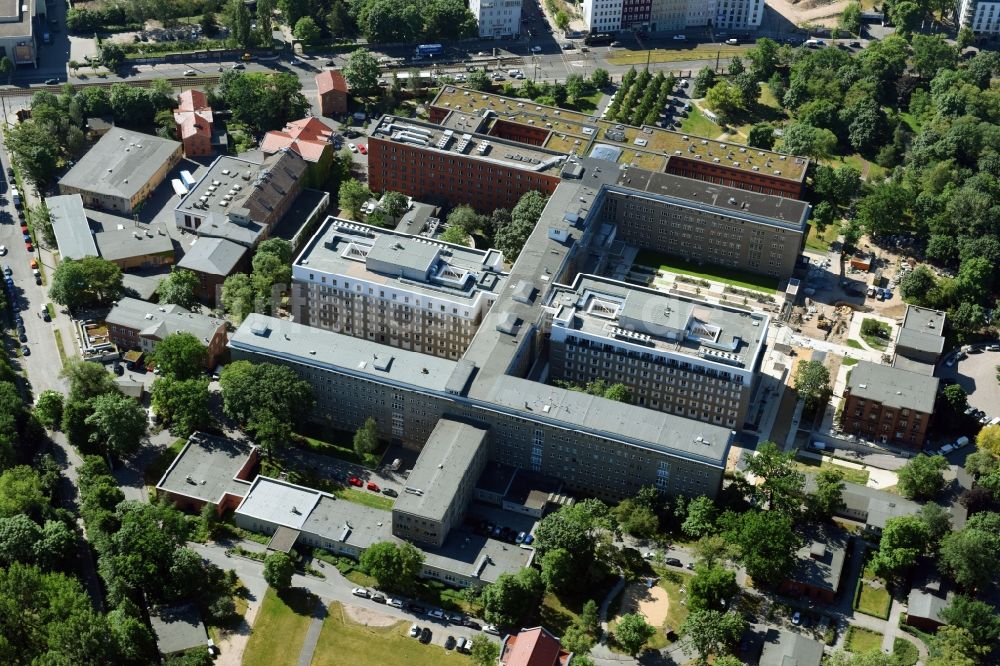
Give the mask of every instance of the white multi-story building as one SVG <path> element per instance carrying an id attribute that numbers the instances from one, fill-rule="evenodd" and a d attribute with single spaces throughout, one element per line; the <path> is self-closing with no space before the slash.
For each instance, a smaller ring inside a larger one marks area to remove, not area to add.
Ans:
<path id="1" fill-rule="evenodd" d="M 970 27 L 974 33 L 1000 33 L 1000 2 L 988 2 L 980 0 L 960 0 L 958 7 L 960 25 Z"/>
<path id="2" fill-rule="evenodd" d="M 522 4 L 521 0 L 469 0 L 470 11 L 476 16 L 479 27 L 479 37 L 484 38 L 511 38 L 520 33 L 521 9 Z"/>
<path id="3" fill-rule="evenodd" d="M 612 32 L 621 29 L 622 10 L 623 0 L 585 0 L 583 7 L 583 16 L 586 29 L 591 33 L 599 33 Z"/>
<path id="4" fill-rule="evenodd" d="M 585 0 L 583 13 L 586 27 L 592 33 L 613 31 L 621 29 L 640 29 L 652 32 L 675 32 L 690 28 L 703 28 L 710 25 L 719 30 L 751 30 L 760 26 L 764 10 L 764 0 L 623 0 L 589 0 Z"/>

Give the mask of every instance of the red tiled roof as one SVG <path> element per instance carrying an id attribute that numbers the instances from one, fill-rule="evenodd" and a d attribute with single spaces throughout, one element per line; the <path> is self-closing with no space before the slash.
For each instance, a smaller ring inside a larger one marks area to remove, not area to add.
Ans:
<path id="1" fill-rule="evenodd" d="M 523 630 L 519 634 L 509 636 L 505 642 L 500 661 L 503 666 L 564 666 L 569 663 L 570 653 L 563 650 L 559 640 L 542 627 Z"/>
<path id="2" fill-rule="evenodd" d="M 174 113 L 175 123 L 179 126 L 182 139 L 198 134 L 204 134 L 211 135 L 213 122 L 214 121 L 211 107 L 207 104 L 207 95 L 203 92 L 195 90 L 187 90 L 179 94 L 179 104 Z"/>
<path id="3" fill-rule="evenodd" d="M 339 70 L 326 70 L 318 74 L 315 78 L 319 94 L 321 95 L 327 92 L 334 90 L 340 91 L 345 93 L 348 92 L 348 85 L 345 79 L 342 75 Z"/>
<path id="4" fill-rule="evenodd" d="M 179 94 L 179 104 L 177 110 L 182 112 L 187 111 L 201 111 L 206 110 L 211 112 L 206 93 L 198 90 L 190 89 Z"/>
<path id="5" fill-rule="evenodd" d="M 261 144 L 261 150 L 266 154 L 272 154 L 283 148 L 289 147 L 309 162 L 318 162 L 330 145 L 329 140 L 332 130 L 322 122 L 314 117 L 310 117 L 290 122 L 281 130 L 271 131 L 265 134 Z"/>

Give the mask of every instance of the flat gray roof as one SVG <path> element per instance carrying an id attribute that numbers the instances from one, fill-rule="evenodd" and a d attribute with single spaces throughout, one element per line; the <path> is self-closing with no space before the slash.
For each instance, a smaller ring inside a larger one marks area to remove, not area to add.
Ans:
<path id="1" fill-rule="evenodd" d="M 414 201 L 412 201 L 409 208 L 400 218 L 395 229 L 398 232 L 417 235 L 425 232 L 425 227 L 429 224 L 429 220 L 437 214 L 437 207 L 430 204 Z"/>
<path id="2" fill-rule="evenodd" d="M 618 187 L 611 188 L 615 193 L 627 196 L 639 196 L 644 193 L 680 207 L 693 208 L 707 212 L 799 231 L 805 230 L 811 207 L 807 202 L 792 198 L 769 195 L 660 172 L 633 168 L 621 172 L 618 181 Z"/>
<path id="3" fill-rule="evenodd" d="M 765 634 L 763 650 L 759 660 L 759 666 L 820 666 L 824 652 L 823 643 L 793 631 L 782 629 L 768 629 Z"/>
<path id="4" fill-rule="evenodd" d="M 851 371 L 848 387 L 852 396 L 879 402 L 888 407 L 899 409 L 906 408 L 929 414 L 933 411 L 939 380 L 928 375 L 861 360 Z"/>
<path id="5" fill-rule="evenodd" d="M 393 511 L 406 513 L 436 521 L 443 520 L 447 511 L 482 447 L 486 446 L 487 430 L 442 417 L 437 423 L 427 440 L 415 464 L 406 480 L 406 489 L 418 489 L 424 492 L 420 495 L 405 490 L 394 503 Z"/>
<path id="6" fill-rule="evenodd" d="M 502 252 L 495 250 L 479 250 L 329 216 L 293 264 L 293 272 L 298 279 L 305 279 L 309 273 L 322 273 L 333 276 L 337 275 L 392 286 L 398 289 L 426 295 L 472 302 L 483 292 L 499 293 L 504 283 Z"/>
<path id="7" fill-rule="evenodd" d="M 80 194 L 72 194 L 47 197 L 45 202 L 49 210 L 53 230 L 61 257 L 65 259 L 79 259 L 89 256 L 99 256 L 92 231 L 89 224 Z"/>
<path id="8" fill-rule="evenodd" d="M 254 518 L 298 530 L 302 529 L 307 519 L 320 500 L 327 493 L 263 476 L 257 476 L 253 481 L 243 500 L 237 508 L 236 512 Z"/>
<path id="9" fill-rule="evenodd" d="M 154 612 L 150 612 L 150 619 L 160 653 L 165 656 L 190 649 L 199 648 L 207 650 L 207 633 L 196 606 L 192 603 L 180 606 L 158 609 Z"/>
<path id="10" fill-rule="evenodd" d="M 901 348 L 897 344 L 896 353 L 893 358 L 892 367 L 916 373 L 932 376 L 935 370 L 937 364 L 918 360 L 905 356 Z"/>
<path id="11" fill-rule="evenodd" d="M 127 294 L 138 299 L 147 301 L 155 296 L 156 289 L 161 281 L 167 277 L 168 273 L 162 273 L 151 275 L 141 275 L 125 272 L 122 276 L 123 286 Z"/>
<path id="12" fill-rule="evenodd" d="M 248 444 L 203 433 L 197 432 L 189 437 L 188 441 L 166 471 L 156 486 L 158 490 L 186 496 L 207 502 L 217 503 L 225 493 L 243 497 L 250 487 L 249 482 L 234 478 L 247 462 L 253 448 Z"/>
<path id="13" fill-rule="evenodd" d="M 767 335 L 769 317 L 765 314 L 635 286 L 608 278 L 579 274 L 572 286 L 558 286 L 552 295 L 550 303 L 558 310 L 555 319 L 569 318 L 568 328 L 615 340 L 653 349 L 672 352 L 721 365 L 747 370 L 755 367 Z"/>
<path id="14" fill-rule="evenodd" d="M 907 616 L 912 617 L 925 618 L 943 624 L 947 623 L 941 617 L 940 613 L 950 605 L 950 601 L 946 598 L 936 595 L 924 590 L 916 589 L 912 589 L 908 595 L 907 606 Z"/>
<path id="15" fill-rule="evenodd" d="M 847 553 L 848 535 L 843 529 L 832 527 L 817 527 L 806 530 L 803 536 L 803 546 L 796 552 L 796 563 L 788 579 L 816 588 L 830 590 L 836 592 L 839 588 Z"/>
<path id="16" fill-rule="evenodd" d="M 444 392 L 447 382 L 455 368 L 456 362 L 412 351 L 400 349 L 362 339 L 257 314 L 250 314 L 229 340 L 231 347 L 253 351 L 350 374 L 413 387 L 420 390 Z"/>
<path id="17" fill-rule="evenodd" d="M 162 228 L 158 226 L 148 228 L 118 229 L 94 233 L 94 240 L 100 252 L 101 257 L 110 261 L 122 260 L 149 255 L 166 254 L 173 254 L 174 249 L 172 240 Z"/>
<path id="18" fill-rule="evenodd" d="M 922 351 L 930 352 L 938 355 L 944 350 L 944 332 L 946 313 L 940 311 L 908 305 L 902 325 L 899 330 L 897 338 L 897 345 Z"/>
<path id="19" fill-rule="evenodd" d="M 212 275 L 225 276 L 230 275 L 248 251 L 247 247 L 223 238 L 205 237 L 200 237 L 189 247 L 176 267 Z"/>
<path id="20" fill-rule="evenodd" d="M 219 328 L 225 326 L 225 321 L 205 314 L 191 312 L 175 304 L 159 305 L 132 298 L 122 298 L 112 308 L 106 317 L 106 322 L 138 330 L 140 335 L 146 336 L 159 340 L 173 333 L 182 332 L 190 333 L 207 345 L 215 335 Z"/>
<path id="21" fill-rule="evenodd" d="M 60 180 L 60 186 L 72 187 L 79 190 L 131 200 L 171 158 L 180 148 L 180 142 L 113 126 Z"/>
<path id="22" fill-rule="evenodd" d="M 567 156 L 563 153 L 504 139 L 491 135 L 477 134 L 478 123 L 465 130 L 449 128 L 415 119 L 384 116 L 372 125 L 368 136 L 390 142 L 396 142 L 434 152 L 461 155 L 485 163 L 491 163 L 539 173 L 556 170 Z"/>
<path id="23" fill-rule="evenodd" d="M 866 524 L 881 529 L 889 518 L 907 515 L 914 515 L 920 511 L 921 505 L 897 495 L 881 490 L 854 483 L 845 482 L 842 495 L 845 507 L 848 511 L 867 514 Z M 805 477 L 805 492 L 812 492 L 817 489 L 815 474 L 807 473 Z"/>

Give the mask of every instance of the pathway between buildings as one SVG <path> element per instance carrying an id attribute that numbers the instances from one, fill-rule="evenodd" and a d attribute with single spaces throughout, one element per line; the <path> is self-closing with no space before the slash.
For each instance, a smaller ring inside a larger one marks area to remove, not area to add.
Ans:
<path id="1" fill-rule="evenodd" d="M 327 614 L 327 607 L 325 603 L 321 603 L 316 605 L 313 616 L 300 652 L 298 662 L 298 666 L 310 666 L 318 641 L 323 624 Z"/>

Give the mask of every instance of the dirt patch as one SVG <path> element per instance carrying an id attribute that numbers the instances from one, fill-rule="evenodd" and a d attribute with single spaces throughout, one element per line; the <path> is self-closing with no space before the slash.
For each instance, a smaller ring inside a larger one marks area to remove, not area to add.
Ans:
<path id="1" fill-rule="evenodd" d="M 381 627 L 385 627 L 392 626 L 399 622 L 399 619 L 373 610 L 346 604 L 343 604 L 344 613 L 353 621 L 366 626 Z"/>
<path id="2" fill-rule="evenodd" d="M 666 590 L 658 586 L 649 587 L 641 583 L 632 585 L 626 589 L 621 608 L 621 614 L 636 613 L 641 614 L 649 624 L 655 627 L 662 627 L 667 618 L 669 607 L 669 599 Z"/>

